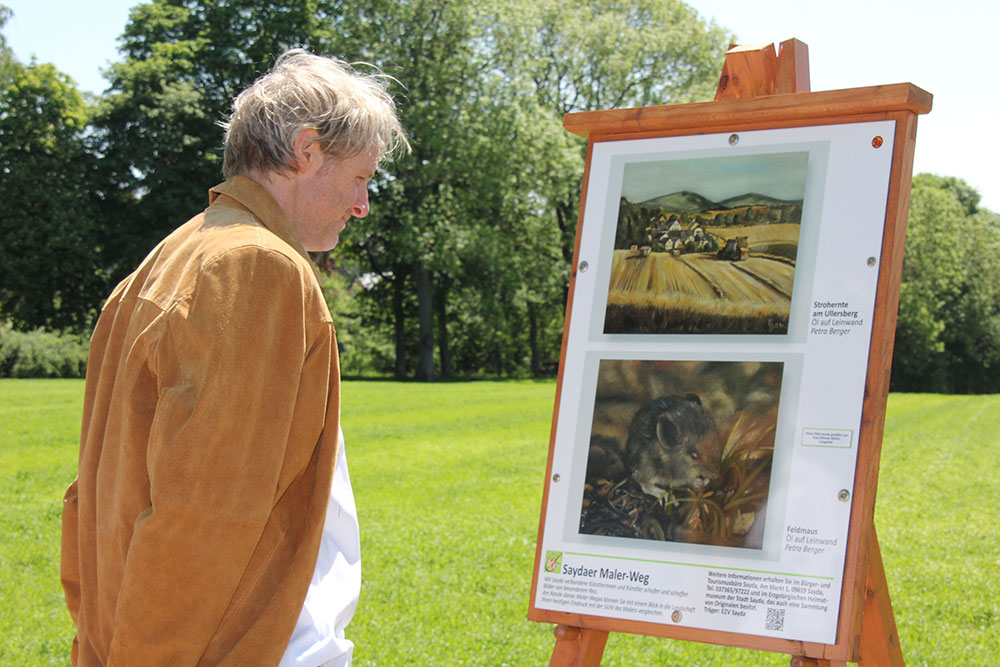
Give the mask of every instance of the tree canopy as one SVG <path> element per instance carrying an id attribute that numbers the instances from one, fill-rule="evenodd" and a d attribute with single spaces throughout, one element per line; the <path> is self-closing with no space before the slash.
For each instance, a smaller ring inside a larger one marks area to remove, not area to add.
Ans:
<path id="1" fill-rule="evenodd" d="M 414 154 L 388 166 L 377 183 L 372 214 L 346 236 L 347 254 L 384 280 L 381 291 L 373 293 L 385 307 L 380 315 L 395 331 L 395 375 L 408 376 L 413 352 L 416 377 L 427 380 L 435 376 L 435 340 L 440 371 L 448 375 L 453 353 L 476 367 L 507 373 L 529 356 L 536 374 L 558 348 L 583 164 L 583 144 L 563 131 L 560 120 L 566 111 L 596 108 L 608 104 L 648 104 L 710 96 L 728 34 L 703 22 L 691 8 L 676 0 L 645 1 L 630 10 L 607 1 L 533 2 L 514 0 L 486 3 L 453 0 L 449 2 L 380 2 L 369 11 L 346 12 L 356 19 L 341 24 L 347 47 L 404 82 L 402 120 L 413 136 Z M 453 332 L 448 321 L 460 321 L 465 332 Z M 417 336 L 406 333 L 415 314 Z"/>
<path id="2" fill-rule="evenodd" d="M 13 327 L 87 330 L 111 286 L 130 271 L 159 239 L 206 205 L 206 189 L 221 180 L 221 127 L 235 95 L 268 69 L 279 53 L 293 46 L 379 68 L 396 79 L 392 89 L 415 151 L 382 167 L 371 184 L 372 210 L 366 219 L 349 224 L 336 253 L 314 257 L 326 274 L 325 290 L 336 317 L 345 373 L 385 373 L 428 380 L 439 376 L 552 372 L 558 360 L 586 143 L 562 129 L 563 113 L 711 99 L 730 35 L 679 0 L 637 0 L 627 6 L 608 0 L 279 0 L 149 0 L 133 7 L 120 40 L 121 59 L 107 70 L 108 91 L 90 104 L 53 65 L 17 62 L 0 33 L 0 231 L 0 324 Z M 924 174 L 914 179 L 892 382 L 896 391 L 1000 391 L 1000 226 L 997 215 L 979 208 L 979 193 L 959 179 Z M 0 28 L 12 14 L 0 4 Z"/>
<path id="3" fill-rule="evenodd" d="M 90 186 L 94 184 L 95 162 L 83 145 L 88 110 L 71 80 L 48 63 L 13 67 L 9 78 L 0 89 L 0 217 L 0 307 L 0 311 L 15 326 L 28 329 L 38 327 L 60 328 L 85 326 L 91 321 L 105 289 L 99 258 L 102 252 L 100 222 Z"/>
<path id="4" fill-rule="evenodd" d="M 0 31 L 0 85 L 6 85 L 17 69 L 18 65 L 11 50 L 7 45 L 5 36 Z M 12 15 L 11 11 L 7 6 L 0 5 L 0 29 L 2 29 Z"/>
<path id="5" fill-rule="evenodd" d="M 979 193 L 959 178 L 920 174 L 913 179 L 901 289 L 892 378 L 892 390 L 931 392 L 1000 392 L 1000 274 L 1000 215 L 978 208 Z"/>

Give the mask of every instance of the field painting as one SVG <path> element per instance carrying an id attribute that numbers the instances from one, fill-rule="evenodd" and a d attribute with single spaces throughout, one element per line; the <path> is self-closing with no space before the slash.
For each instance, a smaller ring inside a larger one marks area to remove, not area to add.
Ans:
<path id="1" fill-rule="evenodd" d="M 726 157 L 625 164 L 604 325 L 604 333 L 787 334 L 809 153 L 803 151 Z"/>
<path id="2" fill-rule="evenodd" d="M 762 549 L 769 494 L 783 363 L 775 362 L 609 360 L 600 361 L 579 527 L 582 534 Z"/>

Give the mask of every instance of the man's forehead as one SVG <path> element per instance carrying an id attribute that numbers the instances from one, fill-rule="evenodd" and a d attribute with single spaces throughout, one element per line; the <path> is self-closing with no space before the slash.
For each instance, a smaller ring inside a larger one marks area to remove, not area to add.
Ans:
<path id="1" fill-rule="evenodd" d="M 370 148 L 359 153 L 345 160 L 345 166 L 368 173 L 373 175 L 378 165 L 380 156 L 377 148 Z"/>
<path id="2" fill-rule="evenodd" d="M 335 155 L 327 155 L 327 168 L 336 171 L 344 171 L 349 172 L 353 175 L 362 175 L 370 178 L 374 176 L 379 163 L 380 156 L 377 149 L 372 149 L 357 153 L 347 157 L 339 157 Z"/>

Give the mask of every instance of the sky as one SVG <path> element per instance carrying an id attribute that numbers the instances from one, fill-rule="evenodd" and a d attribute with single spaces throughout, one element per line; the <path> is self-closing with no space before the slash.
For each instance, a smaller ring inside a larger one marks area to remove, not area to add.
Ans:
<path id="1" fill-rule="evenodd" d="M 811 86 L 813 92 L 909 82 L 934 95 L 933 110 L 918 120 L 914 173 L 927 172 L 962 178 L 982 194 L 980 205 L 1000 213 L 1000 168 L 996 167 L 1000 148 L 1000 88 L 991 79 L 996 54 L 994 33 L 1000 24 L 1000 2 L 985 0 L 840 0 L 820 3 L 808 0 L 691 0 L 687 2 L 704 18 L 732 32 L 738 44 L 767 44 L 795 38 L 808 44 Z M 18 59 L 52 63 L 73 78 L 81 89 L 100 94 L 106 86 L 100 71 L 118 59 L 117 40 L 127 22 L 129 9 L 140 0 L 0 0 L 15 13 L 2 31 Z"/>

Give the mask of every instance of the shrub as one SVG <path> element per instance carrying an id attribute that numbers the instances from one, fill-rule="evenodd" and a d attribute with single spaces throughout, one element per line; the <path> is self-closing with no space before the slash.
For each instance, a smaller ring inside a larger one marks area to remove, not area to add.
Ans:
<path id="1" fill-rule="evenodd" d="M 78 334 L 52 332 L 38 329 L 28 332 L 16 331 L 8 324 L 1 324 L 0 329 L 0 377 L 27 378 L 81 378 L 85 375 L 88 352 L 88 341 L 85 336 Z"/>

